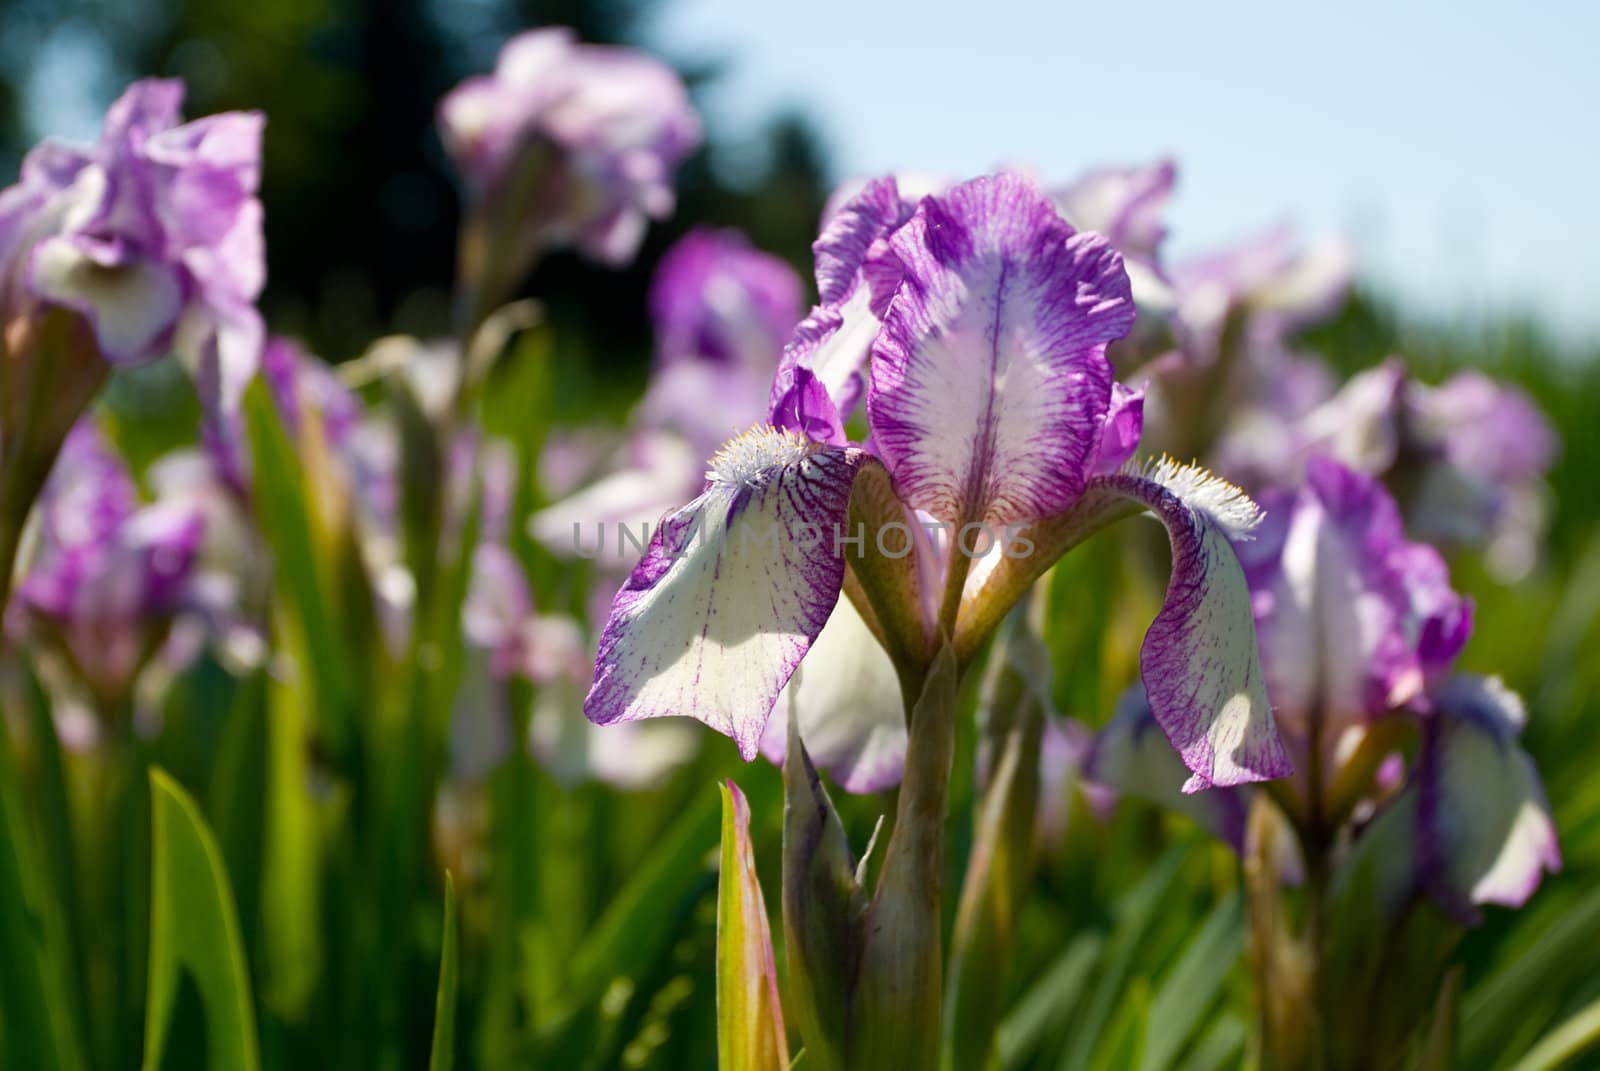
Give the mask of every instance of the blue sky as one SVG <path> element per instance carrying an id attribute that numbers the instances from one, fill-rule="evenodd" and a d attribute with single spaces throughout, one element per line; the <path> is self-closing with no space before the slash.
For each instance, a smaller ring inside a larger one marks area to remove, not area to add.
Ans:
<path id="1" fill-rule="evenodd" d="M 903 169 L 967 177 L 1009 161 L 1028 165 L 1046 178 L 1064 179 L 1095 163 L 1135 162 L 1171 153 L 1181 165 L 1170 248 L 1176 256 L 1213 248 L 1288 219 L 1311 234 L 1342 233 L 1355 244 L 1366 277 L 1398 289 L 1409 306 L 1438 316 L 1471 317 L 1509 308 L 1534 310 L 1571 335 L 1600 339 L 1600 218 L 1592 195 L 1600 162 L 1600 4 L 1384 3 L 1362 0 L 1327 5 L 1225 2 L 1124 4 L 1001 0 L 892 4 L 861 0 L 672 0 L 655 20 L 656 45 L 676 59 L 725 59 L 728 73 L 707 99 L 713 118 L 746 130 L 778 106 L 800 107 L 820 123 L 840 175 Z"/>

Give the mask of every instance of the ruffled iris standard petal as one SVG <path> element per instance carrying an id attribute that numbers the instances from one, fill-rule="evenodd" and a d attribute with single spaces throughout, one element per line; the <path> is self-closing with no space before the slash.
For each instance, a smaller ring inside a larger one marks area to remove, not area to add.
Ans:
<path id="1" fill-rule="evenodd" d="M 589 719 L 601 725 L 660 716 L 691 716 L 735 739 L 744 758 L 754 758 L 776 698 L 830 617 L 842 586 L 846 562 L 834 537 L 846 514 L 854 474 L 866 456 L 857 450 L 822 447 L 792 432 L 759 429 L 728 443 L 713 461 L 704 493 L 660 524 L 644 556 L 618 594 L 601 638 L 594 683 L 584 705 Z"/>
<path id="2" fill-rule="evenodd" d="M 887 241 L 902 276 L 873 349 L 868 407 L 876 450 L 889 468 L 904 501 L 946 523 L 1002 525 L 1058 515 L 1082 494 L 1110 400 L 1112 371 L 1104 356 L 1106 344 L 1128 333 L 1135 314 L 1122 259 L 1101 236 L 1075 233 L 1034 185 L 1019 176 L 1004 174 L 969 182 L 923 201 L 915 216 Z"/>
<path id="3" fill-rule="evenodd" d="M 1167 528 L 1172 550 L 1172 572 L 1163 605 L 1146 635 L 1141 651 L 1141 671 L 1152 713 L 1192 774 L 1184 792 L 1282 777 L 1291 772 L 1290 760 L 1276 729 L 1258 657 L 1249 589 L 1230 540 L 1245 540 L 1261 519 L 1257 506 L 1238 489 L 1199 468 L 1163 461 L 1144 470 L 1092 478 L 1080 500 L 1065 514 L 1025 530 L 1032 552 L 1002 559 L 965 592 L 956 641 L 958 654 L 967 658 L 1016 599 L 1064 553 L 1113 522 L 1147 510 Z"/>
<path id="4" fill-rule="evenodd" d="M 1562 865 L 1554 822 L 1534 763 L 1517 741 L 1525 716 L 1522 701 L 1497 679 L 1461 674 L 1442 682 L 1431 694 L 1435 714 L 1425 721 L 1423 743 L 1417 774 L 1418 865 L 1424 888 L 1462 921 L 1476 921 L 1476 904 L 1522 907 L 1537 888 L 1544 872 L 1557 873 Z"/>

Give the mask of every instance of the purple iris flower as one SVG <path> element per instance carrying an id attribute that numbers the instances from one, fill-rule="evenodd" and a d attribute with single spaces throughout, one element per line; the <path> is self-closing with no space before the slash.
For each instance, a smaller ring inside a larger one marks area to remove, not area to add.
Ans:
<path id="1" fill-rule="evenodd" d="M 257 365 L 263 340 L 263 325 L 254 304 L 266 277 L 258 196 L 262 116 L 258 113 L 225 113 L 181 124 L 182 82 L 152 79 L 136 82 L 109 108 L 98 145 L 82 148 L 45 140 L 23 162 L 20 181 L 0 194 L 0 304 L 8 323 L 32 316 L 40 307 L 59 306 L 79 314 L 91 330 L 101 356 L 112 365 L 136 364 L 175 350 L 197 368 L 203 397 L 216 408 L 232 411 Z"/>
<path id="2" fill-rule="evenodd" d="M 129 473 L 92 425 L 80 424 L 68 438 L 38 503 L 38 536 L 33 559 L 18 586 L 6 623 L 13 632 L 33 639 L 63 659 L 102 710 L 115 711 L 128 696 L 139 673 L 165 639 L 175 617 L 194 603 L 190 580 L 204 530 L 204 516 L 189 503 L 178 501 L 141 505 Z"/>
<path id="3" fill-rule="evenodd" d="M 493 75 L 469 78 L 447 95 L 438 109 L 441 133 L 476 205 L 503 207 L 488 213 L 518 224 L 529 252 L 573 244 L 591 258 L 610 264 L 626 264 L 636 253 L 648 220 L 666 218 L 674 209 L 673 175 L 678 165 L 701 143 L 701 127 L 680 79 L 667 65 L 630 49 L 579 44 L 569 28 L 549 28 L 521 34 L 502 47 Z"/>
<path id="4" fill-rule="evenodd" d="M 816 246 L 822 304 L 798 327 L 774 385 L 769 423 L 729 441 L 713 457 L 700 497 L 666 517 L 611 608 L 585 709 L 591 720 L 604 724 L 687 714 L 734 738 L 746 759 L 758 753 L 779 695 L 835 613 L 841 589 L 899 669 L 921 678 L 945 636 L 961 659 L 970 658 L 1006 611 L 1064 551 L 1113 521 L 1148 509 L 1168 527 L 1173 546 L 1174 580 L 1143 647 L 1143 673 L 1158 720 L 1192 772 L 1190 790 L 1283 776 L 1290 768 L 1265 699 L 1245 581 L 1229 540 L 1245 536 L 1259 518 L 1253 502 L 1205 472 L 1168 463 L 1130 470 L 1123 465 L 1136 442 L 1137 394 L 1117 391 L 1105 347 L 1128 332 L 1135 316 L 1122 257 L 1099 235 L 1075 232 L 1033 182 L 1001 173 L 907 204 L 892 179 L 875 180 L 831 217 Z M 843 418 L 863 395 L 869 433 L 864 447 L 846 441 Z"/>
<path id="5" fill-rule="evenodd" d="M 1483 902 L 1519 906 L 1533 893 L 1543 873 L 1561 867 L 1554 827 L 1536 771 L 1516 741 L 1526 717 L 1521 701 L 1496 679 L 1451 671 L 1473 625 L 1470 602 L 1451 589 L 1446 564 L 1434 548 L 1405 538 L 1397 505 L 1379 481 L 1325 458 L 1313 457 L 1298 489 L 1260 495 L 1267 516 L 1253 540 L 1236 546 L 1250 586 L 1269 696 L 1297 771 L 1289 784 L 1296 819 L 1337 826 L 1376 806 L 1408 825 L 1416 846 L 1388 863 L 1406 869 L 1396 887 L 1429 893 L 1457 917 L 1469 922 Z M 1156 723 L 1136 690 L 1100 737 L 1090 776 L 1158 802 L 1173 798 L 1181 772 L 1139 743 Z M 1407 726 L 1420 733 L 1420 745 L 1406 777 L 1396 777 L 1396 757 Z M 1205 822 L 1227 821 L 1232 842 L 1242 830 L 1243 803 L 1237 800 Z"/>

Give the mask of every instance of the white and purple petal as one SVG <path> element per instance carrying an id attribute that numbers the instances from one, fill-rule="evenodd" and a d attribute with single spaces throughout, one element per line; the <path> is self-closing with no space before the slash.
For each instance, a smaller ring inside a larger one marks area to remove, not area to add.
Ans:
<path id="1" fill-rule="evenodd" d="M 888 240 L 888 250 L 901 267 L 901 279 L 873 349 L 868 409 L 876 450 L 887 464 L 905 501 L 947 523 L 1001 525 L 1053 516 L 1081 496 L 1110 402 L 1112 375 L 1104 348 L 1128 332 L 1135 314 L 1121 257 L 1099 236 L 1075 233 L 1031 181 L 1006 174 L 970 181 L 922 203 L 915 216 Z"/>
<path id="2" fill-rule="evenodd" d="M 1083 496 L 1068 512 L 1026 528 L 1029 553 L 1003 557 L 990 569 L 969 579 L 958 617 L 956 649 L 964 658 L 976 650 L 1002 614 L 1063 554 L 1111 524 L 1147 510 L 1167 528 L 1172 554 L 1171 575 L 1162 607 L 1147 632 L 1141 650 L 1141 673 L 1152 714 L 1192 774 L 1184 792 L 1288 776 L 1292 766 L 1275 724 L 1258 655 L 1249 587 L 1232 542 L 1246 540 L 1262 519 L 1258 506 L 1235 487 L 1199 468 L 1163 460 L 1144 468 L 1091 479 Z"/>
<path id="3" fill-rule="evenodd" d="M 1167 527 L 1172 555 L 1172 571 L 1163 605 L 1146 634 L 1141 649 L 1141 674 L 1150 711 L 1192 774 L 1183 787 L 1185 793 L 1287 776 L 1293 769 L 1275 723 L 1257 651 L 1248 587 L 1230 541 L 1243 541 L 1260 520 L 1259 508 L 1236 488 L 1198 469 L 1162 462 L 1140 475 L 1127 474 L 1101 478 L 1096 485 L 1139 502 Z"/>
<path id="4" fill-rule="evenodd" d="M 1498 679 L 1463 674 L 1449 678 L 1432 691 L 1434 714 L 1424 722 L 1423 744 L 1416 773 L 1419 871 L 1423 888 L 1463 922 L 1476 921 L 1478 904 L 1521 907 L 1530 898 L 1546 872 L 1557 873 L 1562 867 L 1554 822 L 1534 763 L 1517 741 L 1526 715 L 1521 700 Z"/>
<path id="5" fill-rule="evenodd" d="M 601 638 L 594 683 L 584 705 L 587 716 L 598 725 L 663 716 L 691 716 L 734 739 L 745 759 L 754 758 L 778 695 L 832 613 L 843 583 L 845 561 L 834 535 L 845 516 L 855 472 L 865 457 L 858 451 L 819 446 L 800 435 L 768 428 L 755 430 L 727 444 L 713 461 L 705 489 L 697 499 L 661 522 L 645 554 L 615 599 Z"/>

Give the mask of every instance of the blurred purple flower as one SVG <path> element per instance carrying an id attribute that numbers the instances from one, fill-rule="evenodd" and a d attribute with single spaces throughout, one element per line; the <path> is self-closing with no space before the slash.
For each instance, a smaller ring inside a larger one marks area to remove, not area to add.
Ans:
<path id="1" fill-rule="evenodd" d="M 1302 771 L 1294 782 L 1302 799 L 1318 783 L 1325 799 L 1307 805 L 1334 816 L 1364 795 L 1384 795 L 1377 779 L 1389 751 L 1378 728 L 1391 718 L 1409 718 L 1422 727 L 1423 747 L 1407 790 L 1391 807 L 1417 806 L 1417 884 L 1465 919 L 1469 903 L 1522 903 L 1537 884 L 1542 870 L 1559 868 L 1551 819 L 1531 763 L 1515 744 L 1523 720 L 1520 702 L 1496 682 L 1450 671 L 1471 630 L 1471 603 L 1451 590 L 1445 563 L 1432 547 L 1405 539 L 1397 506 L 1380 482 L 1326 459 L 1312 458 L 1299 491 L 1262 495 L 1269 519 L 1254 543 L 1238 548 L 1255 596 L 1263 663 L 1279 723 Z M 1321 772 L 1311 781 L 1312 762 Z"/>
<path id="2" fill-rule="evenodd" d="M 152 79 L 134 83 L 108 110 L 99 144 L 85 149 L 46 140 L 25 159 L 19 183 L 0 193 L 0 305 L 9 324 L 41 305 L 61 306 L 80 314 L 91 327 L 101 355 L 112 365 L 140 363 L 174 350 L 196 364 L 203 397 L 216 408 L 231 412 L 258 363 L 263 338 L 263 326 L 254 305 L 265 280 L 259 185 L 262 117 L 259 113 L 224 113 L 180 125 L 182 82 Z"/>
<path id="3" fill-rule="evenodd" d="M 770 377 L 774 355 L 778 353 L 803 312 L 802 283 L 797 273 L 779 258 L 754 248 L 741 232 L 733 230 L 696 229 L 681 239 L 661 257 L 650 291 L 650 314 L 655 330 L 657 358 L 662 365 L 683 359 L 702 359 L 727 367 L 754 368 L 762 378 Z"/>
<path id="4" fill-rule="evenodd" d="M 164 641 L 175 617 L 192 603 L 190 584 L 204 529 L 204 517 L 188 503 L 179 501 L 140 506 L 128 473 L 92 425 L 82 424 L 71 433 L 40 499 L 38 539 L 33 559 L 19 583 L 6 625 L 13 634 L 37 642 L 61 657 L 103 711 L 116 711 L 129 695 L 140 670 Z"/>
<path id="5" fill-rule="evenodd" d="M 1301 249 L 1289 227 L 1281 227 L 1219 254 L 1180 263 L 1172 272 L 1176 301 L 1173 313 L 1173 329 L 1186 360 L 1203 365 L 1218 359 L 1230 318 L 1241 315 L 1250 320 L 1248 335 L 1281 338 L 1336 311 L 1349 289 L 1353 272 L 1353 256 L 1347 244 L 1331 239 Z"/>
<path id="6" fill-rule="evenodd" d="M 1542 526 L 1543 478 L 1556 453 L 1556 436 L 1545 418 L 1524 394 L 1477 371 L 1461 372 L 1436 388 L 1417 381 L 1397 358 L 1352 377 L 1335 395 L 1308 409 L 1301 399 L 1281 399 L 1259 409 L 1224 436 L 1218 447 L 1219 466 L 1248 484 L 1287 484 L 1298 480 L 1308 457 L 1321 454 L 1384 480 L 1399 496 L 1409 534 L 1447 548 L 1478 547 L 1486 549 L 1494 573 L 1509 581 L 1527 573 L 1537 558 Z"/>
<path id="7" fill-rule="evenodd" d="M 468 78 L 440 102 L 439 121 L 444 141 L 477 205 L 499 205 L 490 213 L 519 228 L 527 251 L 574 244 L 589 257 L 611 264 L 624 264 L 635 255 L 648 219 L 666 218 L 674 208 L 673 171 L 701 142 L 701 127 L 678 76 L 663 63 L 630 49 L 579 44 L 570 29 L 552 28 L 520 34 L 502 48 L 493 75 Z"/>
<path id="8" fill-rule="evenodd" d="M 463 629 L 470 645 L 488 656 L 487 670 L 494 681 L 522 680 L 535 685 L 526 744 L 552 776 L 568 786 L 592 778 L 621 789 L 644 788 L 656 783 L 692 755 L 696 740 L 680 726 L 636 726 L 622 739 L 595 740 L 600 731 L 581 716 L 582 697 L 592 668 L 592 651 L 578 623 L 565 616 L 539 614 L 520 562 L 504 547 L 487 541 L 475 549 L 468 595 L 463 605 Z M 476 709 L 459 710 L 453 729 L 454 750 L 468 772 L 481 772 L 500 758 L 508 718 L 503 706 L 512 692 L 491 684 L 475 701 Z"/>
<path id="9" fill-rule="evenodd" d="M 1054 193 L 1053 199 L 1061 212 L 1076 228 L 1100 233 L 1129 260 L 1137 260 L 1152 268 L 1159 267 L 1159 246 L 1167 234 L 1162 216 L 1175 184 L 1176 166 L 1171 160 L 1163 160 L 1150 167 L 1104 168 L 1091 171 Z"/>
<path id="10" fill-rule="evenodd" d="M 1521 701 L 1496 679 L 1451 671 L 1472 627 L 1470 602 L 1452 590 L 1444 561 L 1432 547 L 1405 539 L 1397 506 L 1381 483 L 1324 457 L 1311 458 L 1299 489 L 1262 494 L 1266 517 L 1253 540 L 1236 545 L 1252 591 L 1263 668 L 1278 727 L 1296 762 L 1290 786 L 1301 821 L 1314 814 L 1329 830 L 1349 821 L 1362 828 L 1375 819 L 1415 844 L 1411 850 L 1386 850 L 1380 863 L 1391 908 L 1413 893 L 1427 893 L 1462 923 L 1475 920 L 1480 903 L 1519 906 L 1533 893 L 1543 873 L 1561 867 L 1554 826 L 1534 764 L 1516 742 L 1526 717 Z M 1088 775 L 1124 792 L 1186 811 L 1237 848 L 1243 845 L 1245 800 L 1212 793 L 1198 804 L 1177 796 L 1183 771 L 1164 749 L 1143 745 L 1155 723 L 1137 686 L 1119 704 L 1117 716 L 1098 735 Z M 1421 746 L 1409 772 L 1403 767 L 1394 730 L 1408 725 L 1420 730 Z"/>
<path id="11" fill-rule="evenodd" d="M 1378 481 L 1318 456 L 1308 462 L 1305 481 L 1296 492 L 1270 491 L 1259 496 L 1268 516 L 1253 540 L 1236 547 L 1251 587 L 1264 668 L 1278 723 L 1292 749 L 1308 764 L 1313 740 L 1320 744 L 1322 764 L 1330 763 L 1343 735 L 1397 710 L 1427 708 L 1428 686 L 1446 673 L 1471 631 L 1471 604 L 1450 589 L 1446 564 L 1434 548 L 1405 539 L 1398 507 Z"/>

